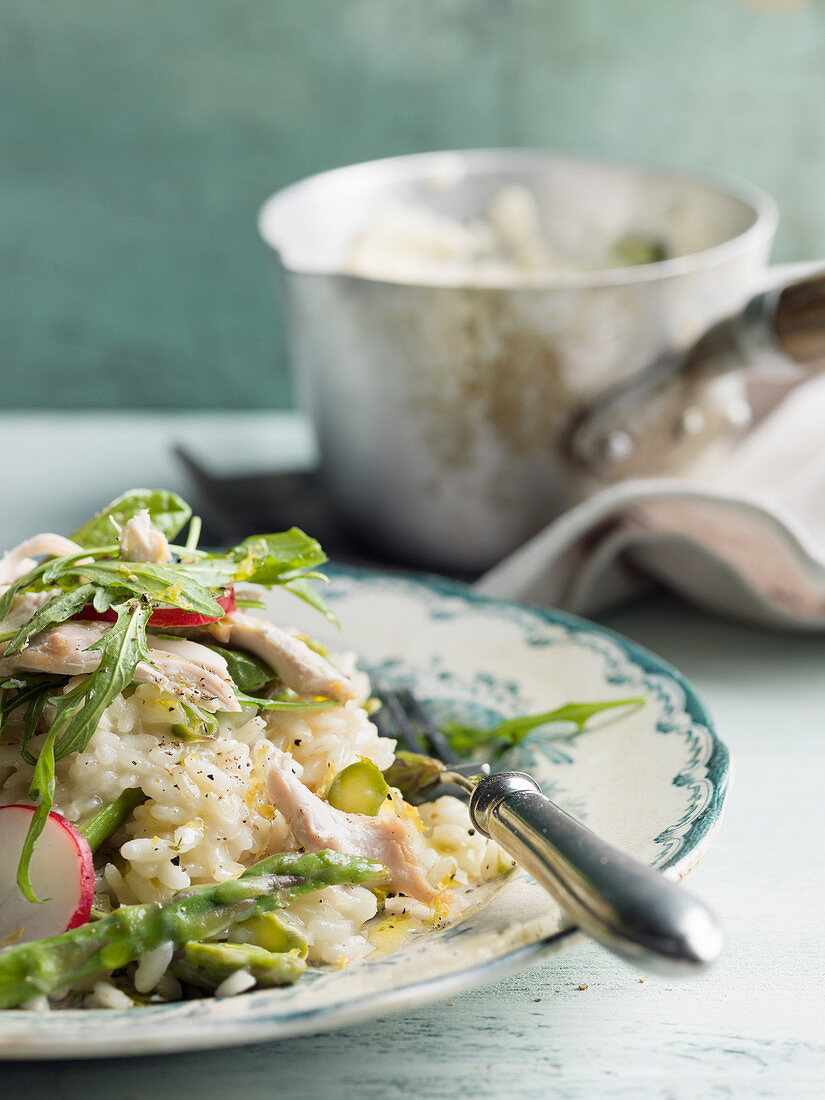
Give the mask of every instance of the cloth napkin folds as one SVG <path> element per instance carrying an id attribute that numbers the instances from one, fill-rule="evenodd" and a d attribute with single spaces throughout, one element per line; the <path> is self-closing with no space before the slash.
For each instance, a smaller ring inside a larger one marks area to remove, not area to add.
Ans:
<path id="1" fill-rule="evenodd" d="M 711 485 L 672 479 L 632 480 L 607 488 L 562 516 L 482 577 L 475 587 L 481 594 L 557 607 L 583 615 L 595 615 L 659 582 L 699 606 L 752 623 L 777 628 L 814 631 L 825 628 L 825 377 L 798 385 L 743 438 Z"/>

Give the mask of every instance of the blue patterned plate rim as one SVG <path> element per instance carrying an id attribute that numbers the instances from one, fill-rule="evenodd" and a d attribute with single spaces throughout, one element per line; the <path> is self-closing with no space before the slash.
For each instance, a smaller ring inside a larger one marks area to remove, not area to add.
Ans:
<path id="1" fill-rule="evenodd" d="M 572 633 L 596 634 L 614 642 L 645 672 L 663 674 L 679 685 L 685 695 L 685 710 L 694 721 L 706 728 L 712 740 L 713 748 L 706 765 L 707 776 L 713 788 L 713 797 L 694 821 L 679 852 L 657 865 L 661 871 L 678 866 L 684 875 L 695 864 L 689 857 L 702 840 L 713 835 L 721 820 L 730 777 L 731 764 L 730 753 L 725 743 L 717 735 L 712 718 L 691 682 L 674 666 L 648 649 L 610 628 L 563 610 L 488 596 L 475 592 L 470 584 L 436 574 L 387 569 L 377 570 L 331 562 L 324 568 L 330 577 L 343 576 L 366 580 L 382 579 L 448 597 L 458 598 L 471 605 L 495 609 L 505 614 L 514 612 L 527 613 L 550 624 L 562 624 Z"/>

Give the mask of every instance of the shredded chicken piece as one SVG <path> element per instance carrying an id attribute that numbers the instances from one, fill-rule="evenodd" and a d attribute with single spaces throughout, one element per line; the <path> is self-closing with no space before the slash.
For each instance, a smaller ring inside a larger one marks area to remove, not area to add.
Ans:
<path id="1" fill-rule="evenodd" d="M 0 660 L 0 675 L 8 675 L 18 672 L 40 672 L 71 676 L 87 674 L 99 666 L 101 654 L 97 651 L 87 649 L 104 635 L 112 624 L 102 622 L 70 621 L 46 630 L 35 636 L 22 651 L 8 658 L 4 656 Z M 5 653 L 5 642 L 0 648 Z"/>
<path id="2" fill-rule="evenodd" d="M 151 664 L 141 660 L 136 667 L 134 677 L 139 682 L 153 683 L 169 695 L 197 705 L 212 713 L 219 711 L 238 712 L 242 709 L 236 697 L 225 661 L 205 647 L 184 640 L 160 638 L 147 634 Z M 47 630 L 36 636 L 24 650 L 10 657 L 0 659 L 0 675 L 7 676 L 19 672 L 42 672 L 71 676 L 88 674 L 100 666 L 101 652 L 89 648 L 102 638 L 112 624 L 104 622 L 69 621 Z"/>
<path id="3" fill-rule="evenodd" d="M 241 712 L 242 708 L 237 699 L 225 659 L 198 643 L 182 639 L 161 638 L 147 633 L 147 639 L 152 666 L 140 661 L 135 672 L 135 679 L 154 683 L 166 693 L 194 702 L 207 711 Z"/>
<path id="4" fill-rule="evenodd" d="M 428 904 L 437 892 L 425 876 L 416 851 L 419 835 L 413 824 L 391 815 L 368 816 L 343 812 L 334 808 L 310 791 L 289 767 L 288 760 L 285 756 L 271 767 L 268 778 L 269 792 L 274 805 L 283 815 L 297 842 L 303 847 L 313 851 L 329 848 L 344 854 L 358 855 L 377 860 L 387 867 L 392 885 L 400 892 Z"/>
<path id="5" fill-rule="evenodd" d="M 231 679 L 225 658 L 209 648 L 194 641 L 182 638 L 174 638 L 147 633 L 147 640 L 151 649 L 170 654 L 215 673 L 227 681 Z"/>
<path id="6" fill-rule="evenodd" d="M 0 620 L 0 629 L 7 630 L 22 626 L 54 596 L 57 590 L 52 589 L 41 591 L 29 591 L 18 594 L 13 600 L 9 613 L 4 619 Z M 1 592 L 4 586 L 0 586 Z"/>
<path id="7" fill-rule="evenodd" d="M 153 526 L 148 508 L 139 511 L 125 523 L 119 537 L 119 545 L 121 558 L 128 561 L 139 562 L 165 563 L 172 560 L 168 542 L 164 534 Z"/>
<path id="8" fill-rule="evenodd" d="M 4 554 L 0 560 L 0 588 L 5 588 L 30 571 L 37 564 L 34 559 L 41 556 L 60 557 L 76 554 L 82 550 L 81 546 L 69 539 L 53 533 L 41 533 L 26 540 Z"/>
<path id="9" fill-rule="evenodd" d="M 265 620 L 241 611 L 234 611 L 214 623 L 208 624 L 206 628 L 221 644 L 229 644 L 258 656 L 272 668 L 287 687 L 303 695 L 318 695 L 342 701 L 356 697 L 358 691 L 347 677 L 299 638 Z"/>

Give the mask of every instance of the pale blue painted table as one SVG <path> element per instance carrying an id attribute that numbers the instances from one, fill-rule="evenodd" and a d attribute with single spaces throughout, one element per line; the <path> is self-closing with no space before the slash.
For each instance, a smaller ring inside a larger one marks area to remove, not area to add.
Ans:
<path id="1" fill-rule="evenodd" d="M 255 1100 L 260 1097 L 570 1097 L 825 1097 L 825 985 L 821 971 L 825 943 L 825 832 L 822 813 L 825 766 L 825 638 L 767 634 L 715 620 L 663 597 L 610 616 L 609 624 L 655 650 L 683 670 L 701 690 L 735 758 L 735 778 L 726 819 L 715 847 L 691 877 L 690 886 L 706 898 L 725 922 L 729 946 L 719 966 L 702 978 L 680 982 L 638 974 L 591 945 L 581 945 L 545 965 L 442 1003 L 337 1033 L 208 1054 L 91 1063 L 9 1064 L 0 1068 L 0 1096 L 4 1098 L 211 1098 Z M 46 516 L 58 530 L 69 530 L 93 506 L 128 484 L 149 483 L 188 488 L 168 449 L 171 440 L 194 444 L 227 428 L 227 422 L 101 414 L 74 418 L 20 414 L 0 416 L 5 466 L 0 493 L 4 545 L 39 527 Z M 311 451 L 302 423 L 292 414 L 258 417 L 232 455 L 238 468 L 254 449 L 275 461 L 279 452 L 298 462 Z"/>

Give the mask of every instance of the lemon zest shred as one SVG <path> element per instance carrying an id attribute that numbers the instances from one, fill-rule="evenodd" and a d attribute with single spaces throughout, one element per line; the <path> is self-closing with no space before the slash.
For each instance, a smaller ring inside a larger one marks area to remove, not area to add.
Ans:
<path id="1" fill-rule="evenodd" d="M 430 905 L 430 915 L 427 922 L 430 927 L 435 928 L 446 922 L 449 917 L 453 898 L 451 894 L 448 890 L 442 890 L 433 899 Z"/>

